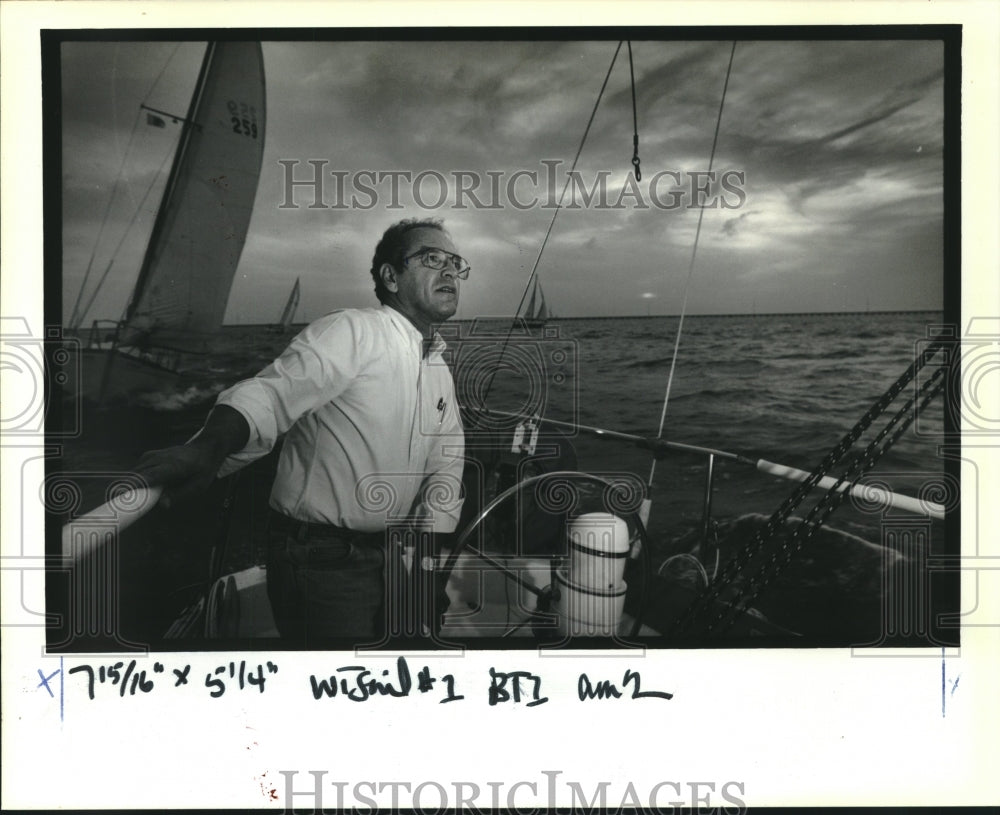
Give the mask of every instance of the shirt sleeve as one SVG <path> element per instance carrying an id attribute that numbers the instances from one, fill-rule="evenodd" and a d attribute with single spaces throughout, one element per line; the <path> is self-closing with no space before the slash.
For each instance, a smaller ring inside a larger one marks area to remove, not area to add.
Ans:
<path id="1" fill-rule="evenodd" d="M 464 434 L 459 410 L 452 386 L 447 409 L 438 435 L 428 455 L 426 470 L 427 475 L 421 487 L 420 498 L 424 513 L 431 520 L 433 532 L 446 533 L 455 531 L 460 517 L 463 501 L 462 481 L 465 455 Z"/>
<path id="2" fill-rule="evenodd" d="M 317 320 L 296 336 L 282 354 L 253 378 L 238 383 L 219 395 L 216 404 L 228 405 L 242 414 L 250 426 L 249 440 L 242 450 L 226 459 L 219 473 L 220 478 L 266 455 L 298 419 L 334 399 L 360 374 L 375 355 L 374 332 L 358 312 L 340 311 Z"/>

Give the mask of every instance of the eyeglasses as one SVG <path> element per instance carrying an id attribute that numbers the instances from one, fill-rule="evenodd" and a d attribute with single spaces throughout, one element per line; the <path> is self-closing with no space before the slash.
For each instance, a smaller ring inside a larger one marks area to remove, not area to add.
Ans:
<path id="1" fill-rule="evenodd" d="M 463 257 L 435 248 L 424 248 L 403 259 L 404 264 L 414 258 L 419 257 L 423 266 L 435 271 L 443 271 L 449 264 L 454 268 L 456 276 L 460 279 L 467 279 L 471 269 L 470 264 Z"/>

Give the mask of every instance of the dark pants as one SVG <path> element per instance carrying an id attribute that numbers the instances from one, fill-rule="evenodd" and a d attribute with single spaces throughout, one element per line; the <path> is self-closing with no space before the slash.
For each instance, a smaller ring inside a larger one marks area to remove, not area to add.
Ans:
<path id="1" fill-rule="evenodd" d="M 273 510 L 269 516 L 267 575 L 269 598 L 277 627 L 282 637 L 302 643 L 333 639 L 350 639 L 352 645 L 376 645 L 393 636 L 421 636 L 420 619 L 425 616 L 416 606 L 416 588 L 403 563 L 399 547 L 387 532 L 363 533 L 328 525 L 294 521 Z"/>

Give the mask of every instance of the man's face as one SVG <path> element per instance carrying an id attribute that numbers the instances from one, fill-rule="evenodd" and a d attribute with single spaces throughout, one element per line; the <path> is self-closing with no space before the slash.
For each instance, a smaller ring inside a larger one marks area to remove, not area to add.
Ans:
<path id="1" fill-rule="evenodd" d="M 445 321 L 454 315 L 458 307 L 460 282 L 453 265 L 449 263 L 441 270 L 436 271 L 424 265 L 420 256 L 413 256 L 425 249 L 437 249 L 454 255 L 458 254 L 447 234 L 437 229 L 424 227 L 412 230 L 405 235 L 406 245 L 401 257 L 410 259 L 402 263 L 396 274 L 398 304 L 402 312 L 418 323 L 433 323 Z"/>

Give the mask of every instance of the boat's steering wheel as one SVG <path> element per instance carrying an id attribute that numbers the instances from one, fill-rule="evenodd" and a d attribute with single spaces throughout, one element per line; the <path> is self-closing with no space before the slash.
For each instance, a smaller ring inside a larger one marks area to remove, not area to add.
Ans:
<path id="1" fill-rule="evenodd" d="M 472 519 L 459 536 L 444 565 L 438 573 L 439 591 L 443 592 L 450 578 L 460 555 L 468 546 L 469 540 L 490 514 L 520 491 L 547 480 L 582 481 L 601 485 L 607 494 L 622 490 L 622 486 L 599 476 L 579 471 L 553 471 L 526 478 L 500 493 Z M 644 525 L 636 509 L 622 514 L 630 521 L 641 540 L 640 555 L 642 559 L 642 575 L 639 604 L 629 636 L 636 636 L 641 626 L 647 596 L 649 575 L 651 570 L 650 551 L 650 541 Z M 497 564 L 487 557 L 485 561 L 496 568 Z M 503 572 L 508 579 L 513 579 L 508 573 Z M 482 557 L 482 553 L 474 552 L 478 556 Z"/>

